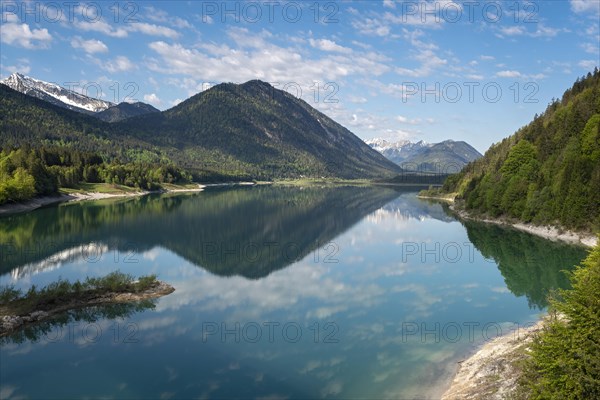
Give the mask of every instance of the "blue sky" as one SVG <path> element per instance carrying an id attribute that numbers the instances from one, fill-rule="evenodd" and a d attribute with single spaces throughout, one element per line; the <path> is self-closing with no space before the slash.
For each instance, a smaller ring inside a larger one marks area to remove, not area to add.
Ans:
<path id="1" fill-rule="evenodd" d="M 482 152 L 530 121 L 535 113 L 542 113 L 552 98 L 558 98 L 578 78 L 600 64 L 599 33 L 600 4 L 599 0 L 515 1 L 453 1 L 449 0 L 379 1 L 199 1 L 15 2 L 2 0 L 0 75 L 3 79 L 15 71 L 82 91 L 114 102 L 139 100 L 164 110 L 216 83 L 261 79 L 298 95 L 364 139 L 378 137 L 436 142 L 446 139 L 465 140 Z"/>

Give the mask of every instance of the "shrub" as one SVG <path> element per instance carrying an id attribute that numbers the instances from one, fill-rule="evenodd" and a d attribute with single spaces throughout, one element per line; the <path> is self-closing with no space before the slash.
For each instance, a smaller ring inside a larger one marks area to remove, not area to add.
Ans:
<path id="1" fill-rule="evenodd" d="M 555 314 L 546 327 L 534 340 L 531 349 L 531 358 L 527 363 L 521 383 L 530 394 L 530 399 L 571 399 L 575 400 L 600 399 L 600 243 L 571 275 L 572 289 L 560 291 L 561 299 L 551 299 L 551 306 Z M 561 314 L 565 317 L 556 317 L 556 312 Z"/>

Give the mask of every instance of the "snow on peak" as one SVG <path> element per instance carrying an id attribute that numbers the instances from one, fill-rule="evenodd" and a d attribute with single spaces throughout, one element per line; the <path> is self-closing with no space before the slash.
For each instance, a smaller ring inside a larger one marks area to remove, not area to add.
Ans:
<path id="1" fill-rule="evenodd" d="M 18 73 L 14 73 L 0 82 L 19 92 L 53 103 L 53 104 L 78 111 L 87 111 L 93 113 L 103 111 L 115 105 L 110 102 L 90 97 L 62 87 L 56 84 L 43 81 Z"/>
<path id="2" fill-rule="evenodd" d="M 430 144 L 422 140 L 418 142 L 414 143 L 408 140 L 399 140 L 394 142 L 381 138 L 376 138 L 365 141 L 367 145 L 380 152 L 383 152 L 387 150 L 391 150 L 399 152 L 406 148 L 411 148 L 411 149 L 423 147 L 430 147 Z"/>

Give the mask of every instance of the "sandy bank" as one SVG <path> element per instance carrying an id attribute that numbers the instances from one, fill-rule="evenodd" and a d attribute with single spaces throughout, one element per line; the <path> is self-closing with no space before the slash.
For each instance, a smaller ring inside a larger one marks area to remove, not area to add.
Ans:
<path id="1" fill-rule="evenodd" d="M 75 199 L 75 196 L 63 194 L 59 194 L 61 195 L 40 197 L 24 202 L 20 203 L 16 203 L 6 204 L 0 205 L 0 216 L 23 212 L 30 211 L 51 204 L 73 200 Z"/>
<path id="2" fill-rule="evenodd" d="M 578 232 L 567 230 L 553 226 L 528 224 L 517 222 L 513 222 L 505 220 L 494 220 L 475 217 L 462 210 L 457 210 L 451 205 L 451 209 L 459 215 L 463 219 L 467 219 L 500 225 L 509 226 L 522 231 L 554 241 L 563 241 L 568 243 L 579 244 L 589 247 L 594 247 L 597 243 L 598 237 L 592 234 Z"/>
<path id="3" fill-rule="evenodd" d="M 442 201 L 448 202 L 450 203 L 454 203 L 454 198 L 452 197 L 438 197 L 432 196 L 418 195 L 416 196 L 420 199 L 426 199 Z"/>
<path id="4" fill-rule="evenodd" d="M 459 369 L 449 388 L 442 396 L 442 400 L 498 400 L 510 398 L 517 387 L 517 381 L 520 375 L 519 361 L 526 358 L 526 349 L 533 339 L 535 333 L 543 327 L 544 319 L 533 326 L 516 330 L 506 335 L 498 337 L 482 346 L 477 352 L 467 359 L 460 363 Z"/>
<path id="5" fill-rule="evenodd" d="M 558 227 L 546 225 L 537 225 L 529 224 L 502 219 L 489 219 L 474 216 L 467 212 L 456 208 L 455 197 L 443 197 L 419 195 L 417 197 L 421 199 L 427 199 L 447 202 L 450 203 L 450 208 L 461 218 L 500 225 L 509 226 L 522 231 L 554 241 L 563 241 L 568 243 L 579 244 L 588 247 L 594 247 L 597 243 L 598 239 L 596 235 L 588 233 L 578 232 L 568 230 Z"/>
<path id="6" fill-rule="evenodd" d="M 66 202 L 97 200 L 113 198 L 118 198 L 137 197 L 155 193 L 172 193 L 195 192 L 200 192 L 210 185 L 203 185 L 199 184 L 197 188 L 191 188 L 171 189 L 156 191 L 143 191 L 115 193 L 89 192 L 63 194 L 59 194 L 52 196 L 48 196 L 38 197 L 25 202 L 15 203 L 0 205 L 0 216 L 24 212 L 31 211 L 44 206 L 57 203 Z"/>

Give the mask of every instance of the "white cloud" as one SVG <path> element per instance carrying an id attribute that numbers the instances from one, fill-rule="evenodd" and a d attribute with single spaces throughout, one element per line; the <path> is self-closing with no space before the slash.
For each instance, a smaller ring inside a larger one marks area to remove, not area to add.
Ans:
<path id="1" fill-rule="evenodd" d="M 463 12 L 463 8 L 461 4 L 450 0 L 423 1 L 414 2 L 417 12 L 409 12 L 403 7 L 403 11 L 395 11 L 395 2 L 384 0 L 383 6 L 388 10 L 382 12 L 372 12 L 364 14 L 354 9 L 349 10 L 351 14 L 358 17 L 352 21 L 352 26 L 360 33 L 364 35 L 387 37 L 385 36 L 396 37 L 391 32 L 393 26 L 413 26 L 421 28 L 440 29 L 446 23 L 446 19 L 451 18 L 444 13 Z M 426 12 L 423 10 L 432 10 L 432 13 Z"/>
<path id="2" fill-rule="evenodd" d="M 542 24 L 538 24 L 535 31 L 531 33 L 530 32 L 530 36 L 535 37 L 554 37 L 560 32 L 569 32 L 569 30 L 565 29 L 561 29 L 553 28 L 545 26 Z"/>
<path id="3" fill-rule="evenodd" d="M 150 93 L 152 94 L 147 94 L 143 96 L 144 101 L 151 104 L 156 106 L 161 105 L 162 101 L 161 100 L 155 93 Z"/>
<path id="4" fill-rule="evenodd" d="M 585 53 L 596 54 L 600 53 L 600 48 L 598 45 L 598 44 L 589 43 L 585 43 L 580 46 L 584 49 Z"/>
<path id="5" fill-rule="evenodd" d="M 418 118 L 410 119 L 404 116 L 397 116 L 396 119 L 399 122 L 404 124 L 415 125 L 419 124 L 423 121 L 422 120 Z"/>
<path id="6" fill-rule="evenodd" d="M 520 26 L 516 26 L 502 27 L 500 28 L 500 32 L 505 35 L 510 36 L 522 35 L 526 32 L 524 28 L 525 27 L 518 25 Z"/>
<path id="7" fill-rule="evenodd" d="M 519 71 L 513 70 L 502 70 L 504 71 L 499 71 L 496 75 L 497 77 L 508 78 L 515 78 L 522 77 L 522 75 Z"/>
<path id="8" fill-rule="evenodd" d="M 80 36 L 75 36 L 71 41 L 71 46 L 74 48 L 79 48 L 83 49 L 86 53 L 90 54 L 99 53 L 104 53 L 108 52 L 108 48 L 102 41 L 93 39 L 87 40 L 82 39 Z"/>
<path id="9" fill-rule="evenodd" d="M 123 56 L 117 56 L 114 60 L 109 60 L 100 63 L 100 67 L 111 73 L 128 71 L 135 68 L 135 64 L 132 63 L 127 57 Z"/>
<path id="10" fill-rule="evenodd" d="M 323 51 L 344 53 L 347 54 L 353 51 L 349 48 L 339 45 L 335 42 L 327 39 L 314 39 L 310 38 L 309 42 L 312 47 Z"/>
<path id="11" fill-rule="evenodd" d="M 16 65 L 4 66 L 3 64 L 2 69 L 2 70 L 6 71 L 10 74 L 17 72 L 25 74 L 28 74 L 31 70 L 30 62 L 29 59 L 25 58 L 20 58 L 19 60 L 18 58 Z"/>
<path id="12" fill-rule="evenodd" d="M 447 60 L 441 58 L 437 56 L 435 52 L 429 49 L 425 49 L 421 51 L 413 58 L 422 64 L 417 68 L 411 69 L 400 67 L 396 68 L 396 72 L 401 75 L 407 75 L 413 77 L 425 77 L 430 75 L 434 71 L 438 68 L 443 66 L 447 64 Z"/>
<path id="13" fill-rule="evenodd" d="M 137 32 L 153 36 L 160 36 L 169 38 L 174 39 L 178 37 L 179 33 L 172 29 L 167 27 L 152 24 L 137 22 L 129 25 L 127 29 L 130 32 Z"/>
<path id="14" fill-rule="evenodd" d="M 391 30 L 390 26 L 380 19 L 376 18 L 365 18 L 360 20 L 356 20 L 352 22 L 352 26 L 362 34 L 364 35 L 384 37 L 390 35 Z"/>
<path id="15" fill-rule="evenodd" d="M 477 74 L 469 74 L 465 76 L 469 79 L 476 80 L 483 80 L 484 78 L 484 76 Z"/>
<path id="16" fill-rule="evenodd" d="M 178 17 L 172 17 L 166 12 L 162 10 L 156 8 L 151 6 L 145 8 L 146 12 L 146 17 L 151 20 L 157 22 L 166 23 L 177 28 L 181 29 L 186 28 L 190 29 L 194 27 L 186 20 L 182 18 Z"/>
<path id="17" fill-rule="evenodd" d="M 500 27 L 498 37 L 511 36 L 519 36 L 540 37 L 553 37 L 557 36 L 561 32 L 570 32 L 566 29 L 560 29 L 548 27 L 540 23 L 535 25 L 535 30 L 531 32 L 527 30 L 521 25 L 517 25 L 505 27 Z"/>
<path id="18" fill-rule="evenodd" d="M 351 95 L 347 97 L 347 98 L 349 102 L 357 104 L 362 104 L 367 103 L 368 100 L 364 97 Z"/>
<path id="19" fill-rule="evenodd" d="M 96 32 L 104 34 L 112 37 L 123 38 L 128 36 L 128 32 L 122 28 L 116 28 L 112 26 L 105 21 L 101 20 L 95 21 L 85 21 L 75 20 L 72 25 L 77 29 L 88 32 Z"/>
<path id="20" fill-rule="evenodd" d="M 46 28 L 40 29 L 31 29 L 29 25 L 24 23 L 23 24 L 10 22 L 3 24 L 0 39 L 2 43 L 30 49 L 39 49 L 48 48 L 53 38 Z"/>
<path id="21" fill-rule="evenodd" d="M 570 0 L 571 6 L 572 11 L 576 13 L 585 13 L 596 14 L 600 13 L 600 2 L 597 0 Z"/>
<path id="22" fill-rule="evenodd" d="M 490 61 L 495 60 L 495 57 L 493 56 L 486 55 L 482 55 L 481 54 L 480 59 L 486 61 Z"/>
<path id="23" fill-rule="evenodd" d="M 270 42 L 272 35 L 266 31 L 252 35 L 244 28 L 229 28 L 228 35 L 236 45 L 232 47 L 207 43 L 202 44 L 197 48 L 189 48 L 179 44 L 172 44 L 161 41 L 149 43 L 150 49 L 157 53 L 160 59 L 149 63 L 149 68 L 155 71 L 172 74 L 182 74 L 206 81 L 223 82 L 243 82 L 253 79 L 259 79 L 283 84 L 294 82 L 307 87 L 316 81 L 325 82 L 337 82 L 351 75 L 379 75 L 390 70 L 386 63 L 388 59 L 374 52 L 364 52 L 352 57 L 346 54 L 328 53 L 321 57 L 315 57 L 295 47 L 281 47 Z"/>
<path id="24" fill-rule="evenodd" d="M 578 66 L 588 71 L 592 71 L 593 69 L 599 65 L 599 63 L 598 61 L 590 60 L 583 60 L 578 63 Z"/>
<path id="25" fill-rule="evenodd" d="M 432 43 L 423 42 L 420 38 L 425 34 L 420 30 L 409 31 L 405 29 L 403 37 L 415 48 L 411 53 L 411 59 L 421 64 L 418 68 L 412 68 L 400 67 L 396 68 L 396 72 L 401 75 L 407 75 L 413 77 L 424 77 L 428 76 L 437 69 L 446 65 L 448 61 L 439 57 L 438 54 L 438 46 Z"/>

